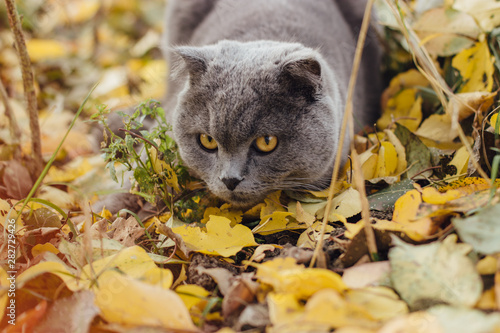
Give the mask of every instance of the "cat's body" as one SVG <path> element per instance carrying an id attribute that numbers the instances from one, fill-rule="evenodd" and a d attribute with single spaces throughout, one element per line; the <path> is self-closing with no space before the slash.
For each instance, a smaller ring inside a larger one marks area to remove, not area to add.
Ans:
<path id="1" fill-rule="evenodd" d="M 204 180 L 211 191 L 223 199 L 236 205 L 245 206 L 256 203 L 273 190 L 282 189 L 324 187 L 328 185 L 336 152 L 356 41 L 356 32 L 361 22 L 365 0 L 169 0 L 167 19 L 167 59 L 176 68 L 177 74 L 170 80 L 166 107 L 184 163 L 199 177 Z M 372 36 L 368 41 L 360 72 L 354 103 L 355 117 L 361 125 L 372 124 L 377 117 L 379 56 L 375 40 Z"/>

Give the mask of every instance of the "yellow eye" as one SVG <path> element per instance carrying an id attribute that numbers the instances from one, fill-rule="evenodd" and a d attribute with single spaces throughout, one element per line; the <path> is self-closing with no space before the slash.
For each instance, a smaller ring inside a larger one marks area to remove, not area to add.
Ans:
<path id="1" fill-rule="evenodd" d="M 204 148 L 211 151 L 217 149 L 218 145 L 215 139 L 212 137 L 206 134 L 200 134 L 199 137 L 199 142 L 203 148 Z"/>
<path id="2" fill-rule="evenodd" d="M 264 136 L 257 138 L 255 141 L 255 146 L 257 150 L 263 153 L 269 153 L 273 151 L 277 146 L 278 142 L 278 140 L 276 136 Z"/>

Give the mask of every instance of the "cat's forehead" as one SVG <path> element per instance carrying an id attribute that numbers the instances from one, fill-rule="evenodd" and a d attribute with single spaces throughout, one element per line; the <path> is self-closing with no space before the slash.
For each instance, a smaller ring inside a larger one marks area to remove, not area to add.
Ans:
<path id="1" fill-rule="evenodd" d="M 227 40 L 223 40 L 213 45 L 206 48 L 207 53 L 207 57 L 213 64 L 226 65 L 232 63 L 239 63 L 243 65 L 247 64 L 272 63 L 278 64 L 280 60 L 284 60 L 289 54 L 305 49 L 305 47 L 300 44 L 292 43 L 286 43 L 262 40 L 250 42 L 239 42 Z"/>

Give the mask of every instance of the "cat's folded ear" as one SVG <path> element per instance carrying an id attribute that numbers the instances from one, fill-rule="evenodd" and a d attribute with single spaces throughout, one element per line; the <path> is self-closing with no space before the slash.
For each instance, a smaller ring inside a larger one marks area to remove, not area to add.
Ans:
<path id="1" fill-rule="evenodd" d="M 173 54 L 178 56 L 174 58 L 173 63 L 172 75 L 175 78 L 179 76 L 186 71 L 188 72 L 191 83 L 195 82 L 205 73 L 207 69 L 207 65 L 209 57 L 206 49 L 202 47 L 182 46 L 173 48 Z"/>
<path id="2" fill-rule="evenodd" d="M 305 98 L 307 102 L 311 102 L 315 101 L 322 88 L 321 65 L 319 61 L 313 55 L 300 58 L 296 58 L 286 61 L 281 68 L 280 81 L 283 85 L 293 97 Z"/>

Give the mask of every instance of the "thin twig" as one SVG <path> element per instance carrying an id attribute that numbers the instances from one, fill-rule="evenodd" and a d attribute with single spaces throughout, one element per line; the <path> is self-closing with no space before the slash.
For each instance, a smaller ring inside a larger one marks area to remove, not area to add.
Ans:
<path id="1" fill-rule="evenodd" d="M 335 193 L 337 178 L 340 166 L 343 143 L 345 139 L 348 119 L 350 121 L 351 140 L 354 136 L 352 110 L 352 102 L 354 94 L 354 89 L 359 68 L 364 44 L 369 25 L 374 0 L 368 0 L 365 11 L 358 39 L 348 88 L 348 92 L 341 130 L 337 153 L 335 160 L 325 213 L 322 223 L 322 227 L 319 236 L 310 265 L 310 268 L 314 266 L 318 257 L 319 253 L 322 249 L 324 236 L 328 222 L 328 217 L 331 210 L 333 197 Z M 373 233 L 369 220 L 366 220 L 365 227 L 367 234 L 368 246 L 370 253 L 377 253 Z M 359 189 L 363 204 L 363 195 L 366 199 L 366 194 Z M 356 172 L 356 168 L 354 169 L 356 178 L 363 179 Z M 353 147 L 352 141 L 350 146 Z M 364 214 L 361 215 L 365 218 Z"/>
<path id="2" fill-rule="evenodd" d="M 129 130 L 122 128 L 120 128 L 119 131 L 122 131 L 127 133 L 146 142 L 147 143 L 148 143 L 152 146 L 159 152 L 159 150 L 156 144 L 147 139 L 140 135 Z"/>
<path id="3" fill-rule="evenodd" d="M 38 115 L 38 109 L 35 91 L 33 74 L 31 66 L 31 61 L 28 54 L 22 29 L 21 24 L 14 0 L 5 0 L 8 18 L 14 37 L 16 47 L 19 58 L 20 59 L 23 85 L 30 122 L 31 140 L 33 159 L 33 167 L 30 171 L 33 179 L 37 179 L 41 173 L 43 168 L 43 163 L 41 147 L 41 139 Z"/>

